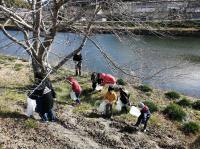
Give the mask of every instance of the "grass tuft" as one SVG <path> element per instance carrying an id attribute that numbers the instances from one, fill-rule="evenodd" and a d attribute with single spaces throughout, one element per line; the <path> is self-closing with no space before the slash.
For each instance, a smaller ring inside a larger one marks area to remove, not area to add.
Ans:
<path id="1" fill-rule="evenodd" d="M 23 64 L 16 64 L 15 63 L 14 68 L 15 71 L 19 71 L 25 66 Z"/>
<path id="2" fill-rule="evenodd" d="M 154 90 L 148 85 L 141 85 L 137 88 L 140 90 L 144 92 L 152 92 Z"/>
<path id="3" fill-rule="evenodd" d="M 182 131 L 187 134 L 191 134 L 190 133 L 194 134 L 198 134 L 200 130 L 200 127 L 198 123 L 196 122 L 187 122 L 189 123 L 185 123 L 182 128 Z"/>
<path id="4" fill-rule="evenodd" d="M 32 119 L 27 119 L 24 123 L 25 127 L 29 129 L 31 129 L 34 128 L 32 129 L 38 128 L 38 124 L 36 120 Z"/>
<path id="5" fill-rule="evenodd" d="M 190 100 L 184 97 L 183 99 L 177 102 L 177 104 L 183 107 L 190 107 L 192 103 Z"/>
<path id="6" fill-rule="evenodd" d="M 169 105 L 165 108 L 164 113 L 165 115 L 166 113 L 168 117 L 172 120 L 178 121 L 182 121 L 186 116 L 186 114 L 183 110 L 182 107 L 176 104 L 173 103 Z"/>

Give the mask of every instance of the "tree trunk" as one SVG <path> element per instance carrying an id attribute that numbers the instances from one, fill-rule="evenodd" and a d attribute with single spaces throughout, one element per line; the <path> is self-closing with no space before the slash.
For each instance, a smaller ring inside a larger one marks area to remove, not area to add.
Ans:
<path id="1" fill-rule="evenodd" d="M 41 58 L 41 61 L 37 61 L 36 59 L 32 57 L 32 65 L 34 76 L 35 82 L 38 78 L 40 80 L 44 78 L 47 73 L 47 70 L 46 70 L 42 60 Z"/>

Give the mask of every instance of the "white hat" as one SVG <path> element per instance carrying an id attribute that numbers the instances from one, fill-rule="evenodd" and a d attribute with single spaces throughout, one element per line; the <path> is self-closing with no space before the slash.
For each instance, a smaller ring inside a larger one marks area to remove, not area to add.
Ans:
<path id="1" fill-rule="evenodd" d="M 140 102 L 138 105 L 139 108 L 143 108 L 144 107 L 144 103 Z"/>

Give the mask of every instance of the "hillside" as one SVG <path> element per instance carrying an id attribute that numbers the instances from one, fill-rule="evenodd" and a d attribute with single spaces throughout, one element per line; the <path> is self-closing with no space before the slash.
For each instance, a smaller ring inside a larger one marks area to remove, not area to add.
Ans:
<path id="1" fill-rule="evenodd" d="M 152 114 L 146 134 L 136 130 L 131 126 L 136 122 L 136 118 L 128 114 L 119 114 L 115 111 L 114 116 L 110 119 L 104 119 L 97 113 L 96 109 L 98 104 L 102 100 L 105 89 L 101 92 L 91 93 L 91 86 L 90 77 L 86 74 L 82 77 L 76 77 L 84 90 L 81 97 L 82 104 L 78 106 L 73 106 L 73 103 L 69 97 L 70 88 L 68 84 L 63 80 L 64 76 L 72 75 L 73 71 L 62 69 L 51 77 L 56 92 L 58 96 L 55 102 L 55 110 L 58 118 L 58 122 L 53 122 L 44 123 L 40 122 L 39 116 L 35 113 L 34 118 L 28 118 L 25 116 L 26 100 L 26 94 L 29 88 L 28 87 L 31 83 L 32 75 L 29 63 L 10 57 L 0 56 L 0 139 L 0 149 L 33 148 L 42 149 L 44 148 L 49 149 L 78 148 L 76 149 L 107 148 L 148 149 L 163 148 L 170 149 L 175 148 L 182 149 L 187 148 L 192 149 L 196 149 L 200 148 L 200 136 L 198 131 L 196 134 L 188 133 L 187 134 L 182 131 L 182 127 L 185 122 L 192 121 L 199 124 L 200 122 L 200 111 L 192 108 L 193 107 L 181 107 L 186 112 L 186 116 L 183 121 L 175 121 L 168 118 L 167 114 L 163 114 L 164 109 L 171 103 L 177 101 L 166 98 L 164 91 L 153 89 L 152 91 L 146 92 L 139 87 L 128 84 L 125 86 L 131 93 L 131 102 L 136 105 L 139 101 L 148 99 L 157 105 L 158 110 Z M 196 99 L 189 97 L 184 97 L 195 103 Z M 181 100 L 183 98 L 182 94 L 180 98 Z"/>

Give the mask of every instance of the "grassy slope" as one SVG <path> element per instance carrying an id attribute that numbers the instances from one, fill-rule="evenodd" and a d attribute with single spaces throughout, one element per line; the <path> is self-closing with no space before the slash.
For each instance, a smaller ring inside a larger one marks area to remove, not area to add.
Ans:
<path id="1" fill-rule="evenodd" d="M 31 83 L 30 78 L 32 78 L 27 62 L 23 62 L 10 57 L 0 56 L 0 125 L 4 127 L 3 132 L 0 128 L 0 136 L 6 136 L 5 134 L 8 128 L 15 126 L 18 127 L 13 131 L 25 132 L 25 134 L 28 134 L 30 130 L 35 133 L 41 131 L 45 133 L 43 137 L 47 137 L 52 135 L 45 131 L 41 125 L 39 121 L 32 119 L 26 119 L 24 115 L 24 110 L 26 103 L 26 96 L 25 92 L 27 91 L 26 85 L 27 87 Z M 152 99 L 159 107 L 159 111 L 153 114 L 150 120 L 149 130 L 146 136 L 151 140 L 156 142 L 159 147 L 167 148 L 174 147 L 189 147 L 195 140 L 198 144 L 199 135 L 186 135 L 180 131 L 180 127 L 182 126 L 183 122 L 174 122 L 169 120 L 166 116 L 162 114 L 162 111 L 169 103 L 174 102 L 165 98 L 163 91 L 158 90 L 154 90 L 151 95 L 143 93 L 135 87 L 131 85 L 127 85 L 126 88 L 130 91 L 131 95 L 131 100 L 133 104 L 137 104 L 141 100 Z M 102 100 L 103 95 L 106 91 L 106 90 L 96 93 L 91 94 L 91 85 L 89 76 L 85 75 L 84 77 L 77 77 L 77 79 L 81 85 L 84 90 L 81 98 L 82 104 L 79 106 L 73 107 L 69 106 L 74 102 L 69 99 L 70 86 L 62 79 L 67 75 L 71 75 L 74 73 L 72 71 L 61 69 L 58 73 L 50 77 L 53 81 L 53 85 L 58 95 L 57 100 L 56 108 L 55 110 L 58 116 L 61 117 L 64 111 L 71 107 L 73 115 L 72 117 L 83 117 L 90 115 L 91 117 L 97 107 L 98 103 Z M 114 122 L 118 122 L 116 128 L 121 128 L 123 123 L 132 124 L 136 122 L 136 118 L 128 114 L 126 116 L 125 114 L 119 115 L 116 114 L 113 118 Z M 200 122 L 200 111 L 194 110 L 190 108 L 183 108 L 187 113 L 187 121 L 193 121 Z M 9 147 L 9 144 L 4 142 L 6 139 L 0 140 L 0 148 Z M 94 120 L 98 121 L 98 117 Z M 132 135 L 128 136 L 132 138 Z M 189 98 L 192 100 L 194 98 Z"/>

